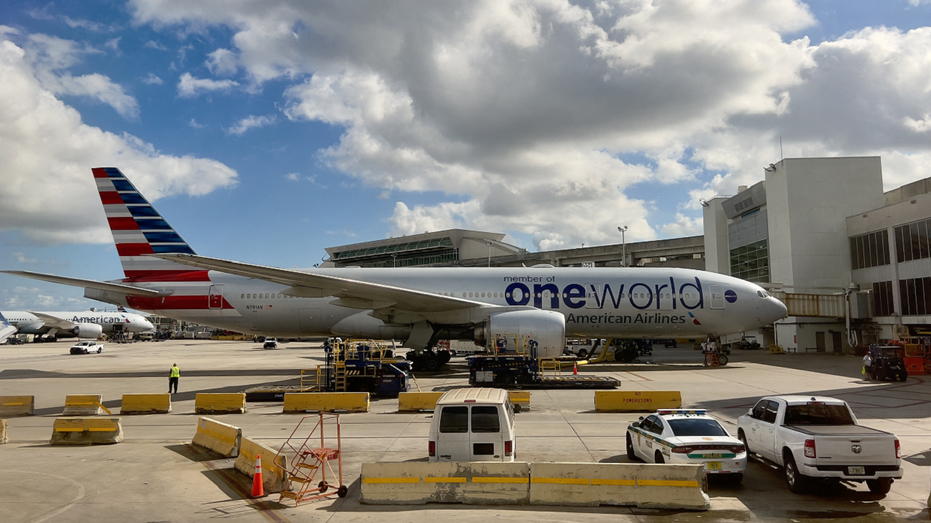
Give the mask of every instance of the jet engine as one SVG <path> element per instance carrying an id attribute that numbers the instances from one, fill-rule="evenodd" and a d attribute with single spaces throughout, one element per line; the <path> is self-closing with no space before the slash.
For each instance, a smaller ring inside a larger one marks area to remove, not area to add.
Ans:
<path id="1" fill-rule="evenodd" d="M 500 352 L 528 351 L 534 359 L 554 358 L 562 354 L 565 346 L 565 315 L 554 311 L 534 310 L 520 310 L 491 315 L 488 321 L 484 323 L 483 328 L 475 330 L 474 336 L 475 342 L 487 346 L 491 344 L 491 349 Z"/>
<path id="2" fill-rule="evenodd" d="M 101 325 L 86 323 L 79 323 L 73 328 L 67 331 L 69 333 L 79 338 L 92 339 L 97 339 L 102 333 L 103 329 Z"/>

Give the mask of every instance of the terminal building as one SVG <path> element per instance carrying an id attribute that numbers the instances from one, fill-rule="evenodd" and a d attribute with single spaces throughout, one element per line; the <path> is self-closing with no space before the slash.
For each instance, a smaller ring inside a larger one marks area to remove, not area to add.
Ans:
<path id="1" fill-rule="evenodd" d="M 925 179 L 884 194 L 880 157 L 784 159 L 764 169 L 764 180 L 729 197 L 718 197 L 702 202 L 706 253 L 706 270 L 735 276 L 763 284 L 786 302 L 790 316 L 776 324 L 770 341 L 766 332 L 747 334 L 765 336 L 761 343 L 775 343 L 788 350 L 836 352 L 900 336 L 925 334 L 931 325 L 931 255 L 928 248 L 931 217 L 931 179 Z"/>

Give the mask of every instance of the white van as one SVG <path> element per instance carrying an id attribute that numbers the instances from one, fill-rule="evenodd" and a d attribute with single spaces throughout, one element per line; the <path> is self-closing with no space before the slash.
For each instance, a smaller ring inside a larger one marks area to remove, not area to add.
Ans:
<path id="1" fill-rule="evenodd" d="M 515 412 L 506 390 L 491 388 L 462 388 L 446 392 L 437 402 L 431 425 L 429 439 L 429 462 L 476 461 L 514 461 L 516 453 L 516 438 L 514 426 L 514 418 Z"/>

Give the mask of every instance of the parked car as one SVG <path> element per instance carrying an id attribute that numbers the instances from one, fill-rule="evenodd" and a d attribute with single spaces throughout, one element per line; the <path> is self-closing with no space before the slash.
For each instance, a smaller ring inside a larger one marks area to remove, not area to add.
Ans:
<path id="1" fill-rule="evenodd" d="M 738 418 L 738 437 L 750 452 L 783 468 L 787 486 L 792 493 L 804 493 L 813 478 L 825 478 L 866 483 L 872 493 L 887 494 L 894 480 L 903 477 L 900 442 L 894 434 L 859 425 L 853 412 L 844 400 L 826 397 L 784 396 L 771 396 L 760 399 L 752 409 Z"/>
<path id="2" fill-rule="evenodd" d="M 270 337 L 266 337 L 264 341 L 263 348 L 266 349 L 273 349 L 278 348 L 278 342 L 276 338 Z"/>
<path id="3" fill-rule="evenodd" d="M 704 463 L 706 474 L 723 476 L 740 483 L 747 466 L 746 446 L 739 439 L 732 437 L 722 425 L 705 410 L 661 409 L 654 414 L 630 424 L 627 429 L 626 440 L 627 457 L 632 460 L 641 459 L 648 462 L 679 464 Z"/>
<path id="4" fill-rule="evenodd" d="M 73 345 L 70 349 L 70 354 L 76 354 L 101 353 L 103 349 L 104 345 L 95 341 L 85 340 Z"/>

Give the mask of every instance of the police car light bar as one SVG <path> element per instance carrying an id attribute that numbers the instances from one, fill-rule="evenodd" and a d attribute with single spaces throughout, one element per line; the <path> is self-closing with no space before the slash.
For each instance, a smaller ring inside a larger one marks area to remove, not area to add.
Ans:
<path id="1" fill-rule="evenodd" d="M 707 409 L 660 409 L 656 412 L 661 415 L 678 414 L 690 414 L 703 415 L 707 414 Z"/>

